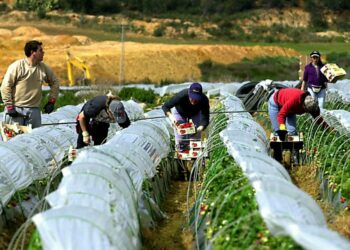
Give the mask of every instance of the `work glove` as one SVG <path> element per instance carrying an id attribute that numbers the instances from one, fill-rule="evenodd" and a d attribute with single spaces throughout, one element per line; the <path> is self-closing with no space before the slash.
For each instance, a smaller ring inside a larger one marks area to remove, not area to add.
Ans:
<path id="1" fill-rule="evenodd" d="M 204 130 L 204 127 L 202 126 L 198 126 L 200 127 L 197 127 L 196 131 L 197 129 L 197 132 L 200 132 Z"/>
<path id="2" fill-rule="evenodd" d="M 10 105 L 6 107 L 7 111 L 7 114 L 11 117 L 16 117 L 20 114 L 16 111 L 15 106 L 11 105 Z"/>
<path id="3" fill-rule="evenodd" d="M 279 130 L 286 130 L 286 125 L 284 124 L 280 124 L 279 126 Z"/>
<path id="4" fill-rule="evenodd" d="M 50 113 L 54 110 L 55 99 L 52 98 L 52 100 L 51 98 L 48 102 L 44 107 L 44 112 L 49 114 Z"/>
<path id="5" fill-rule="evenodd" d="M 90 136 L 88 132 L 89 131 L 84 131 L 82 132 L 83 138 L 83 142 L 88 145 L 90 144 Z"/>
<path id="6" fill-rule="evenodd" d="M 176 126 L 180 125 L 179 124 L 179 123 L 176 119 L 173 114 L 169 114 L 169 116 L 168 116 L 172 124 L 174 124 Z"/>

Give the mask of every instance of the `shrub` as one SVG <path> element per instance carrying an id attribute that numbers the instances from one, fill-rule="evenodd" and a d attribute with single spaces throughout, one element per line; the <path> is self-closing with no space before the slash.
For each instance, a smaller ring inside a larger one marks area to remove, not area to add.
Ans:
<path id="1" fill-rule="evenodd" d="M 162 25 L 160 26 L 156 29 L 154 30 L 153 35 L 156 37 L 163 37 L 161 36 L 165 35 L 165 26 Z"/>
<path id="2" fill-rule="evenodd" d="M 154 92 L 153 90 L 148 90 L 132 87 L 124 87 L 126 88 L 122 88 L 118 94 L 121 99 L 126 100 L 133 99 L 137 101 L 146 103 L 150 104 L 154 104 L 156 100 L 157 96 Z"/>
<path id="3" fill-rule="evenodd" d="M 299 67 L 298 60 L 297 58 L 277 57 L 259 57 L 252 60 L 248 59 L 244 59 L 239 63 L 227 65 L 213 63 L 212 61 L 206 61 L 199 65 L 202 75 L 202 81 L 242 81 L 247 80 L 254 81 L 258 81 L 266 79 L 281 80 L 294 80 L 298 78 L 297 74 Z"/>

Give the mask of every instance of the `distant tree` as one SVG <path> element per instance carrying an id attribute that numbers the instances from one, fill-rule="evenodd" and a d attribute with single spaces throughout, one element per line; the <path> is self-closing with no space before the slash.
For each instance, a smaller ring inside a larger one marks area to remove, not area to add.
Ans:
<path id="1" fill-rule="evenodd" d="M 142 11 L 147 14 L 156 13 L 162 13 L 166 11 L 167 10 L 166 6 L 167 7 L 168 0 L 161 0 L 163 1 L 157 0 L 143 0 L 143 2 Z"/>
<path id="2" fill-rule="evenodd" d="M 259 1 L 261 6 L 267 8 L 280 8 L 291 7 L 295 7 L 299 5 L 299 1 L 297 0 L 263 0 Z"/>
<path id="3" fill-rule="evenodd" d="M 237 12 L 247 10 L 254 8 L 256 0 L 234 0 L 232 1 L 223 1 L 224 10 L 227 14 L 231 14 Z"/>
<path id="4" fill-rule="evenodd" d="M 60 6 L 59 5 L 58 0 L 17 0 L 14 5 L 15 10 L 16 9 L 33 11 L 37 12 L 37 13 L 40 18 L 44 18 L 46 16 L 46 12 L 56 8 Z"/>
<path id="5" fill-rule="evenodd" d="M 331 0 L 321 0 L 321 1 L 324 5 L 326 7 L 333 10 L 341 10 L 350 9 L 350 1 L 348 0 L 335 0 L 337 1 Z"/>

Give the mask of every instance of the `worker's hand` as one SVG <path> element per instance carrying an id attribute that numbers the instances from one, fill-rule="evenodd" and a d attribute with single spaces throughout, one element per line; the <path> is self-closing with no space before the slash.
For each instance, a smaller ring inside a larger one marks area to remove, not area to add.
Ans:
<path id="1" fill-rule="evenodd" d="M 6 107 L 7 111 L 7 114 L 11 117 L 16 117 L 20 114 L 16 111 L 15 106 L 11 105 L 10 105 Z"/>
<path id="2" fill-rule="evenodd" d="M 169 114 L 168 116 L 172 124 L 175 124 L 173 125 L 178 126 L 179 124 L 179 123 L 176 119 L 173 114 Z"/>
<path id="3" fill-rule="evenodd" d="M 50 113 L 54 110 L 55 99 L 50 99 L 46 105 L 44 107 L 44 112 L 49 114 Z"/>
<path id="4" fill-rule="evenodd" d="M 90 144 L 90 136 L 88 132 L 89 131 L 84 131 L 82 132 L 83 138 L 83 142 L 88 145 Z"/>
<path id="5" fill-rule="evenodd" d="M 284 124 L 280 124 L 279 126 L 279 130 L 286 130 L 286 125 Z"/>
<path id="6" fill-rule="evenodd" d="M 201 126 L 197 127 L 197 132 L 200 132 L 204 130 L 204 128 L 201 124 Z"/>

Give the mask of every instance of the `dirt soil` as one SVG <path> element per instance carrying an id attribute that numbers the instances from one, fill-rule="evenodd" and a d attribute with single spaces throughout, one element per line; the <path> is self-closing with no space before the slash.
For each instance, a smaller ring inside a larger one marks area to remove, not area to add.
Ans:
<path id="1" fill-rule="evenodd" d="M 192 233 L 186 224 L 187 218 L 187 191 L 189 183 L 184 181 L 172 181 L 172 183 L 166 199 L 162 205 L 162 211 L 165 212 L 168 218 L 160 222 L 156 229 L 152 230 L 143 230 L 143 250 L 187 250 L 194 249 Z M 190 204 L 193 204 L 194 199 L 191 195 L 190 200 Z"/>
<path id="2" fill-rule="evenodd" d="M 228 64 L 239 62 L 244 58 L 250 59 L 261 56 L 280 56 L 295 57 L 299 55 L 295 50 L 285 48 L 270 46 L 263 47 L 259 46 L 246 47 L 231 45 L 188 45 L 150 44 L 130 42 L 124 43 L 124 60 L 120 60 L 123 56 L 121 42 L 111 41 L 96 42 L 86 36 L 76 35 L 48 35 L 33 26 L 22 26 L 13 30 L 7 29 L 0 29 L 0 47 L 3 53 L 0 59 L 0 78 L 2 78 L 6 71 L 9 64 L 16 60 L 24 57 L 23 49 L 25 42 L 32 39 L 41 40 L 44 44 L 45 55 L 44 60 L 54 71 L 60 77 L 63 86 L 68 84 L 66 69 L 66 52 L 70 52 L 71 54 L 84 60 L 89 67 L 93 78 L 97 84 L 103 83 L 134 82 L 156 82 L 160 83 L 163 80 L 179 82 L 200 80 L 201 74 L 198 64 L 206 60 L 210 60 L 217 63 Z M 78 69 L 77 73 L 82 74 Z"/>
<path id="3" fill-rule="evenodd" d="M 322 209 L 327 221 L 328 226 L 333 230 L 338 232 L 350 240 L 350 215 L 349 211 L 336 212 L 330 205 L 328 202 L 322 200 L 319 193 L 320 187 L 320 182 L 316 178 L 316 173 L 317 167 L 314 163 L 309 165 L 301 166 L 294 167 L 290 172 L 291 177 L 293 180 L 294 184 L 314 198 L 314 199 Z"/>

